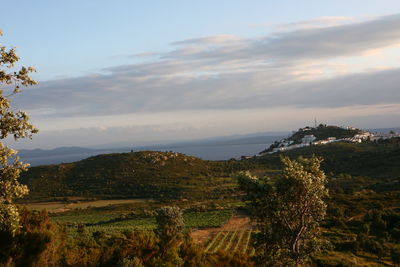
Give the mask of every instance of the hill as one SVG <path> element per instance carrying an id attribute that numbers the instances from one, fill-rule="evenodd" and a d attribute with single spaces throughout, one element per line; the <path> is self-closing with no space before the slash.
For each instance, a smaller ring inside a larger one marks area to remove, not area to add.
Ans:
<path id="1" fill-rule="evenodd" d="M 308 157 L 312 155 L 321 156 L 324 160 L 322 167 L 325 172 L 338 174 L 343 173 L 354 175 L 360 175 L 379 178 L 400 177 L 400 138 L 393 138 L 390 140 L 375 142 L 353 143 L 344 143 L 340 142 L 316 146 L 309 146 L 277 153 L 273 154 L 266 154 L 251 160 L 273 168 L 280 168 L 280 155 L 286 155 L 292 158 L 300 156 Z"/>
<path id="2" fill-rule="evenodd" d="M 280 155 L 286 155 L 292 158 L 300 156 L 308 157 L 315 154 L 324 158 L 322 167 L 325 172 L 336 177 L 341 174 L 373 178 L 373 181 L 369 180 L 368 185 L 379 183 L 379 188 L 393 188 L 393 182 L 400 177 L 400 138 L 394 138 L 390 140 L 379 142 L 367 142 L 359 144 L 351 143 L 334 143 L 318 146 L 312 146 L 271 154 L 266 154 L 261 156 L 239 161 L 208 161 L 178 153 L 146 151 L 140 152 L 105 154 L 92 157 L 73 163 L 32 167 L 26 172 L 22 174 L 21 181 L 29 186 L 30 190 L 28 200 L 48 200 L 76 196 L 86 198 L 143 198 L 166 199 L 202 199 L 213 198 L 218 199 L 235 198 L 235 181 L 231 174 L 240 170 L 257 169 L 263 172 L 269 172 L 280 169 Z"/>
<path id="3" fill-rule="evenodd" d="M 314 142 L 324 142 L 326 143 L 338 140 L 348 140 L 353 139 L 357 135 L 364 132 L 359 129 L 348 127 L 341 127 L 330 125 L 321 124 L 316 127 L 305 127 L 293 132 L 290 136 L 279 141 L 276 141 L 270 145 L 270 147 L 265 150 L 260 152 L 261 155 L 267 153 L 273 153 L 277 151 L 288 150 L 300 147 L 307 146 Z"/>
<path id="4" fill-rule="evenodd" d="M 307 135 L 314 135 L 317 141 L 326 139 L 330 137 L 334 137 L 337 139 L 348 138 L 360 133 L 361 130 L 354 128 L 346 128 L 330 125 L 321 124 L 316 127 L 309 127 L 301 128 L 296 132 L 291 135 L 287 140 L 293 141 L 296 143 L 300 143 L 302 139 Z"/>
<path id="5" fill-rule="evenodd" d="M 27 162 L 32 166 L 46 165 L 63 163 L 72 162 L 84 159 L 93 156 L 101 154 L 115 153 L 122 152 L 127 152 L 131 150 L 127 148 L 123 149 L 95 149 L 80 147 L 58 147 L 58 148 L 46 150 L 47 149 L 33 149 L 31 150 L 27 149 L 23 149 L 18 152 L 18 154 L 22 160 L 22 161 Z"/>
<path id="6" fill-rule="evenodd" d="M 84 147 L 60 147 L 52 149 L 21 149 L 18 154 L 23 161 L 28 163 L 32 166 L 66 163 L 78 161 L 95 155 L 114 153 L 123 153 L 131 151 L 143 151 L 147 150 L 154 151 L 172 151 L 201 158 L 205 160 L 226 160 L 232 158 L 238 158 L 244 155 L 253 155 L 275 140 L 283 137 L 286 133 L 258 133 L 243 135 L 214 137 L 214 138 L 186 141 L 172 143 L 148 144 L 137 144 L 126 142 L 105 144 L 97 147 L 88 148 Z"/>
<path id="7" fill-rule="evenodd" d="M 29 186 L 31 192 L 28 199 L 44 199 L 77 196 L 91 198 L 137 198 L 174 199 L 188 198 L 193 199 L 216 198 L 222 198 L 233 195 L 232 185 L 235 181 L 229 176 L 232 171 L 240 169 L 240 163 L 207 161 L 177 153 L 167 152 L 141 151 L 143 152 L 117 153 L 94 156 L 77 162 L 63 164 L 32 167 L 27 172 L 22 174 L 21 181 Z"/>

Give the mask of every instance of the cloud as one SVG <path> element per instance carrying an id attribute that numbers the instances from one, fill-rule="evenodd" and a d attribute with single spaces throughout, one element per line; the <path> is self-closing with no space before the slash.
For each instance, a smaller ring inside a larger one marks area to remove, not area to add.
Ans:
<path id="1" fill-rule="evenodd" d="M 323 16 L 307 20 L 291 22 L 287 23 L 261 23 L 249 25 L 252 27 L 259 28 L 268 28 L 272 29 L 276 31 L 289 31 L 305 29 L 330 27 L 342 25 L 357 22 L 373 19 L 377 17 L 365 16 L 360 17 L 342 16 Z"/>
<path id="2" fill-rule="evenodd" d="M 276 25 L 277 29 L 284 30 L 295 30 L 302 29 L 319 28 L 336 26 L 344 24 L 347 24 L 355 21 L 356 19 L 355 17 L 343 16 L 322 16 L 324 17 L 319 17 L 314 19 L 295 22 Z"/>
<path id="3" fill-rule="evenodd" d="M 133 55 L 133 57 L 142 58 L 146 58 L 155 57 L 160 55 L 160 53 L 152 52 L 141 52 L 143 53 L 138 53 Z"/>
<path id="4" fill-rule="evenodd" d="M 257 132 L 288 131 L 313 124 L 315 116 L 319 122 L 337 125 L 350 125 L 362 128 L 380 128 L 398 126 L 398 119 L 400 115 L 400 103 L 391 105 L 381 105 L 328 108 L 324 107 L 311 108 L 297 107 L 269 107 L 250 109 L 210 110 L 179 112 L 165 112 L 141 115 L 135 114 L 115 115 L 112 119 L 113 126 L 106 129 L 100 126 L 107 122 L 111 118 L 102 116 L 87 118 L 80 124 L 75 122 L 78 126 L 73 129 L 62 130 L 62 125 L 65 120 L 54 119 L 50 131 L 39 125 L 41 130 L 39 134 L 34 136 L 33 140 L 20 140 L 16 143 L 11 138 L 7 144 L 20 148 L 53 148 L 59 146 L 91 146 L 108 143 L 107 147 L 154 145 L 158 143 L 167 143 L 211 137 L 253 133 Z M 131 121 L 135 121 L 135 125 L 116 126 L 121 119 L 126 122 L 127 116 L 131 116 Z M 140 120 L 139 126 L 135 120 Z"/>
<path id="5" fill-rule="evenodd" d="M 239 41 L 242 39 L 238 36 L 232 35 L 217 35 L 215 36 L 211 36 L 199 38 L 195 38 L 171 43 L 171 45 L 178 46 L 199 45 L 223 44 L 226 44 L 232 42 Z"/>
<path id="6" fill-rule="evenodd" d="M 331 59 L 364 56 L 374 50 L 397 45 L 400 41 L 400 15 L 391 15 L 372 20 L 335 26 L 315 28 L 304 27 L 288 32 L 279 32 L 257 38 L 247 39 L 229 35 L 210 36 L 175 42 L 171 51 L 164 53 L 147 52 L 141 56 L 160 56 L 155 61 L 105 68 L 100 74 L 47 81 L 15 97 L 15 103 L 39 118 L 62 118 L 71 117 L 117 115 L 123 114 L 197 110 L 226 110 L 271 107 L 337 107 L 399 103 L 400 93 L 396 89 L 399 82 L 400 68 L 370 71 L 363 70 L 354 74 L 345 72 L 345 64 L 332 64 Z M 326 24 L 335 18 L 324 18 Z M 343 21 L 347 18 L 336 18 Z"/>

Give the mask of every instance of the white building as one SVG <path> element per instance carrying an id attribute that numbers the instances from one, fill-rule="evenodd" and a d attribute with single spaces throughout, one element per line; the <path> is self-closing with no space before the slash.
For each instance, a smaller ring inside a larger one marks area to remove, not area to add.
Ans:
<path id="1" fill-rule="evenodd" d="M 314 141 L 315 139 L 316 141 L 316 137 L 313 135 L 305 135 L 302 139 L 302 143 L 310 143 Z"/>

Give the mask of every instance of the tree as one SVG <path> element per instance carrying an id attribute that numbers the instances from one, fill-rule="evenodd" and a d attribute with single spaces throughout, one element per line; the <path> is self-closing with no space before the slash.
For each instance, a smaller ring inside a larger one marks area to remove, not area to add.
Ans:
<path id="1" fill-rule="evenodd" d="M 253 220 L 257 223 L 259 233 L 255 235 L 256 259 L 259 265 L 270 266 L 288 266 L 293 265 L 297 266 L 309 260 L 311 255 L 321 248 L 320 229 L 319 224 L 324 218 L 326 211 L 326 205 L 323 199 L 329 195 L 325 186 L 327 181 L 324 173 L 320 168 L 321 158 L 313 157 L 308 159 L 299 157 L 296 161 L 282 156 L 283 168 L 282 173 L 278 178 L 270 178 L 266 177 L 261 179 L 253 176 L 248 172 L 241 173 L 238 177 L 240 188 L 246 192 L 244 197 Z"/>
<path id="2" fill-rule="evenodd" d="M 164 265 L 169 266 L 183 266 L 183 260 L 179 254 L 179 250 L 184 240 L 184 233 L 183 235 L 184 225 L 182 213 L 179 207 L 168 207 L 163 207 L 157 210 L 156 220 L 157 226 L 155 233 L 159 240 L 160 249 L 159 250 L 159 256 Z"/>
<path id="3" fill-rule="evenodd" d="M 25 87 L 37 84 L 28 74 L 35 71 L 32 67 L 25 67 L 15 70 L 15 64 L 19 59 L 14 48 L 8 49 L 4 46 L 0 44 L 0 140 L 3 140 L 9 136 L 13 136 L 15 140 L 22 138 L 31 138 L 32 134 L 39 132 L 33 125 L 29 123 L 29 117 L 26 112 L 14 110 L 11 105 L 11 97 L 20 92 L 21 87 Z M 19 217 L 18 210 L 14 202 L 14 198 L 20 198 L 28 193 L 28 188 L 17 181 L 22 171 L 26 170 L 28 164 L 22 163 L 16 155 L 16 151 L 7 147 L 4 143 L 0 141 L 0 231 L 8 231 L 15 234 L 19 227 Z M 0 30 L 0 37 L 2 33 Z"/>
<path id="4" fill-rule="evenodd" d="M 166 206 L 168 207 L 163 207 L 157 210 L 156 220 L 157 224 L 156 234 L 159 237 L 162 244 L 167 245 L 180 237 L 184 228 L 184 224 L 183 219 L 182 212 L 179 207 L 172 207 Z"/>

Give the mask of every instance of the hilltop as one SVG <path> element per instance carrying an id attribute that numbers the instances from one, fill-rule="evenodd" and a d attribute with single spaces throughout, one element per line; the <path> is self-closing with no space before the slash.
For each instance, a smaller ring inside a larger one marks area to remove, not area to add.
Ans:
<path id="1" fill-rule="evenodd" d="M 353 127 L 342 127 L 331 125 L 321 124 L 316 127 L 307 127 L 301 128 L 297 131 L 292 134 L 287 140 L 292 141 L 295 143 L 301 143 L 303 138 L 308 135 L 312 135 L 315 137 L 315 141 L 325 140 L 331 137 L 338 139 L 346 138 L 350 138 L 362 132 L 361 130 Z"/>
<path id="2" fill-rule="evenodd" d="M 32 167 L 27 172 L 22 174 L 21 181 L 29 186 L 31 192 L 28 199 L 44 199 L 66 197 L 71 196 L 107 198 L 141 198 L 176 199 L 189 198 L 193 199 L 214 198 L 222 198 L 227 195 L 232 196 L 231 191 L 233 180 L 230 175 L 232 171 L 237 170 L 240 166 L 231 162 L 208 161 L 178 153 L 168 152 L 143 151 L 139 152 L 106 154 L 92 157 L 73 163 Z"/>
<path id="3" fill-rule="evenodd" d="M 391 131 L 387 134 L 383 133 L 374 133 L 366 130 L 362 130 L 352 127 L 341 127 L 332 125 L 320 124 L 319 126 L 313 127 L 305 127 L 293 132 L 290 136 L 279 141 L 276 141 L 268 148 L 258 154 L 262 155 L 268 153 L 270 154 L 285 151 L 311 146 L 325 145 L 327 144 L 340 142 L 351 143 L 361 143 L 367 141 L 373 141 L 384 140 L 400 136 L 397 132 Z"/>

